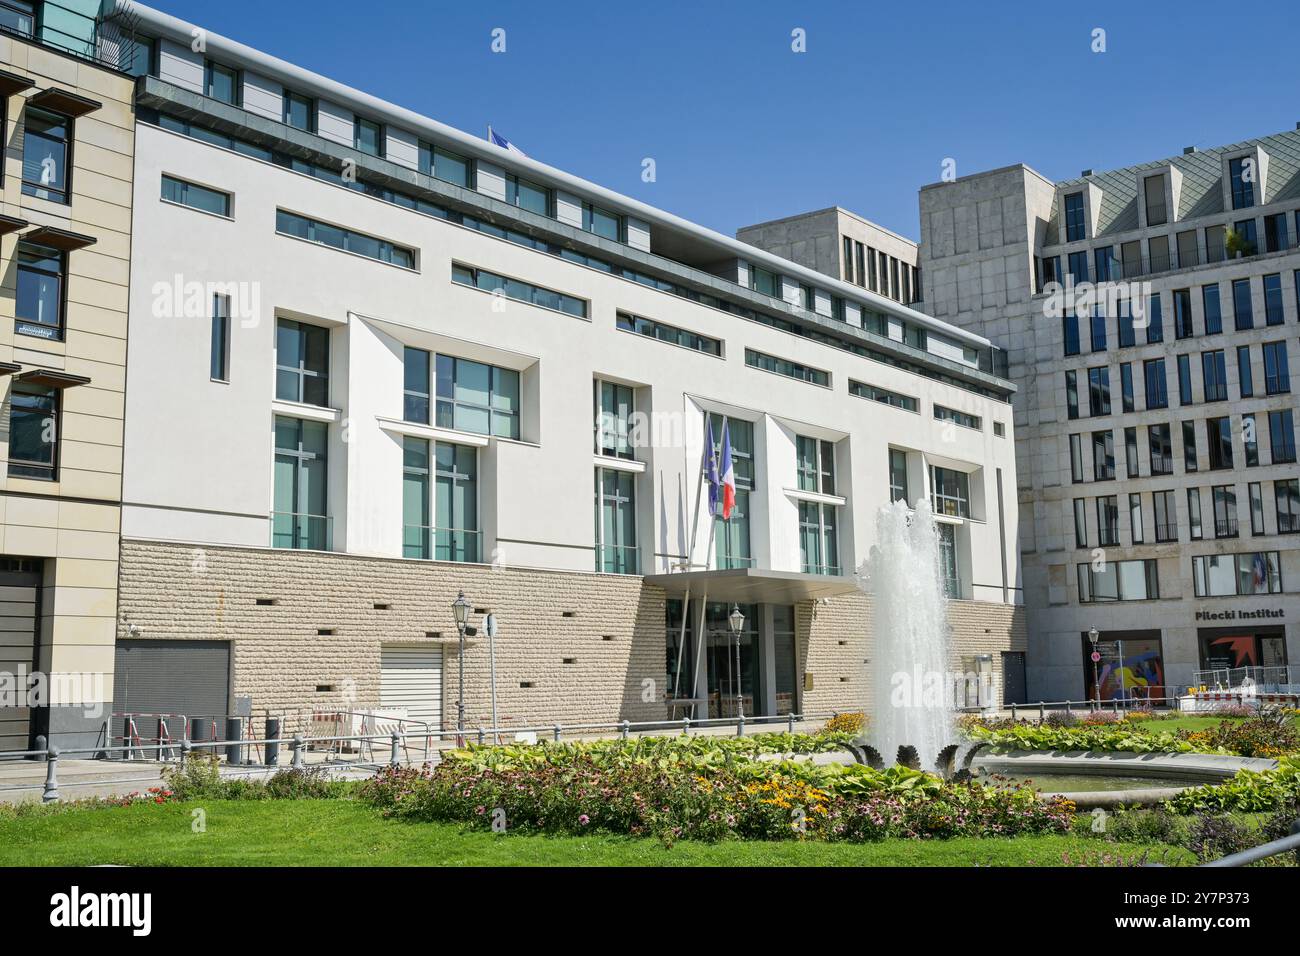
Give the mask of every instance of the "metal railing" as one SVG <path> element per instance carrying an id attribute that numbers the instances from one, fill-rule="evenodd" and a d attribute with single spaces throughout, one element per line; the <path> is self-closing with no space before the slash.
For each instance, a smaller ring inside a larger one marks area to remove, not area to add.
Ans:
<path id="1" fill-rule="evenodd" d="M 1296 864 L 1300 866 L 1300 818 L 1290 825 L 1289 836 L 1277 839 L 1253 848 L 1238 852 L 1201 865 L 1208 868 L 1230 868 L 1244 866 L 1294 850 L 1296 857 Z"/>
<path id="2" fill-rule="evenodd" d="M 748 727 L 784 724 L 786 732 L 795 733 L 796 724 L 833 719 L 839 712 L 815 714 L 793 714 L 757 717 L 741 715 L 723 718 L 666 720 L 632 722 L 628 720 L 579 724 L 467 728 L 463 731 L 427 728 L 410 734 L 397 731 L 339 735 L 291 736 L 195 741 L 184 738 L 177 742 L 63 749 L 55 745 L 1 754 L 5 759 L 43 759 L 46 763 L 46 778 L 42 788 L 42 803 L 56 802 L 62 799 L 58 774 L 58 760 L 80 755 L 86 758 L 111 758 L 115 754 L 153 752 L 161 763 L 172 757 L 181 765 L 195 751 L 225 752 L 229 766 L 251 770 L 279 768 L 279 748 L 287 746 L 291 755 L 289 769 L 306 770 L 305 752 L 325 745 L 327 749 L 351 742 L 359 744 L 358 752 L 372 754 L 376 744 L 388 743 L 388 766 L 399 766 L 412 763 L 408 740 L 455 740 L 458 748 L 471 736 L 481 745 L 503 734 L 540 739 L 545 736 L 558 743 L 566 733 L 586 737 L 615 736 L 626 741 L 632 736 L 660 735 L 677 730 L 688 736 L 692 730 L 735 728 L 735 736 L 744 736 Z M 69 786 L 98 788 L 137 780 L 94 779 L 73 781 Z M 264 753 L 263 764 L 245 762 L 243 755 L 249 747 L 259 749 Z M 378 769 L 378 761 L 359 760 L 341 766 L 360 769 Z M 428 763 L 436 747 L 424 750 L 422 763 Z M 35 789 L 27 786 L 9 789 Z"/>
<path id="3" fill-rule="evenodd" d="M 270 517 L 270 543 L 272 548 L 281 549 L 332 551 L 332 516 L 301 513 L 271 512 Z"/>
<path id="4" fill-rule="evenodd" d="M 408 558 L 469 563 L 477 563 L 483 560 L 482 531 L 471 529 L 455 529 L 426 526 L 403 525 L 403 556 Z"/>
<path id="5" fill-rule="evenodd" d="M 90 14 L 50 0 L 37 0 L 33 4 L 34 15 L 7 5 L 0 5 L 0 33 L 21 38 L 106 67 L 124 72 L 134 72 L 141 49 L 137 30 L 139 15 L 125 2 L 108 13 Z"/>

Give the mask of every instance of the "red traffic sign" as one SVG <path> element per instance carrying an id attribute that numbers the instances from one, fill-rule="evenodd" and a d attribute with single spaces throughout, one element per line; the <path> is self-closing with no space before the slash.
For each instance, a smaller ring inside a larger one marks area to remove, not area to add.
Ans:
<path id="1" fill-rule="evenodd" d="M 1096 663 L 1101 661 L 1101 656 L 1099 652 L 1093 651 L 1090 656 L 1092 661 Z"/>

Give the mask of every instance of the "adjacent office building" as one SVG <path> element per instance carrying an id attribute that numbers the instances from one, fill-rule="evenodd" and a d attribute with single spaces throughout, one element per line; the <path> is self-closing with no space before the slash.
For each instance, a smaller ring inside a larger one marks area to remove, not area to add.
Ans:
<path id="1" fill-rule="evenodd" d="M 1056 183 L 1021 164 L 929 186 L 921 190 L 921 264 L 927 312 L 1004 344 L 1010 355 L 1017 437 L 1021 545 L 1029 619 L 1029 690 L 1033 700 L 1093 697 L 1095 672 L 1103 699 L 1177 693 L 1190 684 L 1222 683 L 1231 668 L 1278 668 L 1300 659 L 1300 497 L 1295 434 L 1297 403 L 1290 372 L 1300 359 L 1296 305 L 1300 288 L 1300 133 L 1290 131 L 1213 149 L 1188 149 L 1178 156 Z M 1094 304 L 1056 292 L 1084 289 L 1113 282 L 1111 300 Z M 1096 628 L 1100 661 L 1093 667 L 1089 632 Z M 1268 682 L 1278 671 L 1254 672 Z"/>
<path id="2" fill-rule="evenodd" d="M 116 616 L 134 135 L 133 78 L 137 55 L 120 17 L 98 14 L 98 3 L 50 4 L 5 0 L 0 5 L 0 115 L 4 146 L 0 193 L 0 469 L 0 750 L 27 750 L 41 735 L 58 745 L 94 745 L 111 702 Z"/>
<path id="3" fill-rule="evenodd" d="M 859 709 L 870 702 L 871 610 L 852 577 L 873 543 L 876 510 L 893 499 L 930 500 L 938 513 L 954 623 L 955 670 L 981 672 L 965 703 L 995 703 L 1023 674 L 1026 633 L 1020 590 L 1011 399 L 1004 354 L 986 337 L 914 310 L 915 265 L 899 250 L 873 283 L 782 258 L 208 32 L 196 53 L 192 24 L 137 6 L 149 67 L 136 86 L 135 202 L 115 710 L 147 714 L 277 713 L 296 720 L 318 709 L 399 709 L 434 726 L 456 726 L 459 665 L 466 671 L 466 726 L 491 723 L 487 613 L 495 620 L 495 686 L 499 723 L 709 716 Z M 711 522 L 701 482 L 705 435 L 731 440 L 738 508 L 728 521 Z M 473 607 L 464 661 L 451 605 L 461 590 Z M 727 618 L 743 613 L 738 668 Z"/>

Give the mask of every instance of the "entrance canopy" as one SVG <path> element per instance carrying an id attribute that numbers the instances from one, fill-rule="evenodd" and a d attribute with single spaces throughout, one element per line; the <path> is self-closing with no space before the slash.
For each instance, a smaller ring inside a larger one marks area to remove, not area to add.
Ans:
<path id="1" fill-rule="evenodd" d="M 853 580 L 846 577 L 749 568 L 699 571 L 646 575 L 645 582 L 662 588 L 672 597 L 684 596 L 689 587 L 694 598 L 702 598 L 707 591 L 708 600 L 752 604 L 793 604 L 804 601 L 853 593 L 858 590 Z"/>

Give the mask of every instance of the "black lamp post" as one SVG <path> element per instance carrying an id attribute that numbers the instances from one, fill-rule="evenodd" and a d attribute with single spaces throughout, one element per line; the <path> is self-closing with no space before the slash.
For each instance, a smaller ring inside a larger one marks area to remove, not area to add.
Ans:
<path id="1" fill-rule="evenodd" d="M 741 635 L 745 622 L 745 616 L 740 610 L 737 604 L 733 604 L 733 610 L 728 617 L 728 623 L 733 637 L 736 659 L 736 680 L 737 714 L 738 718 L 743 721 L 744 716 L 743 705 L 743 688 L 741 674 Z"/>
<path id="2" fill-rule="evenodd" d="M 1097 648 L 1099 639 L 1099 631 L 1095 626 L 1090 628 L 1088 635 L 1092 650 L 1092 662 L 1094 674 L 1094 695 L 1097 709 L 1100 709 L 1101 705 L 1099 675 L 1099 665 Z"/>
<path id="3" fill-rule="evenodd" d="M 465 641 L 469 616 L 472 604 L 466 600 L 463 590 L 461 590 L 452 605 L 453 612 L 459 636 L 458 671 L 457 731 L 458 735 L 458 746 L 464 746 L 464 723 L 465 715 L 464 692 L 464 675 Z"/>

